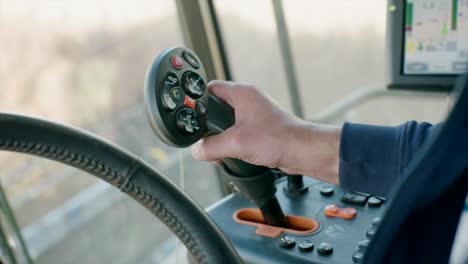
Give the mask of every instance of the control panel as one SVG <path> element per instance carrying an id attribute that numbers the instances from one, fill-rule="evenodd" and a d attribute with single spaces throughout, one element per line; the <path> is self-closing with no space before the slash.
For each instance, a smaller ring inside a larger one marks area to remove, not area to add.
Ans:
<path id="1" fill-rule="evenodd" d="M 277 172 L 268 168 L 246 163 L 240 160 L 227 158 L 222 161 L 222 169 L 229 181 L 235 184 L 241 195 L 235 194 L 228 196 L 213 206 L 207 211 L 233 244 L 245 262 L 250 263 L 342 263 L 359 262 L 363 259 L 366 249 L 377 230 L 382 215 L 387 203 L 385 198 L 357 192 L 348 192 L 337 187 L 320 182 L 308 177 L 305 178 L 304 185 L 294 196 L 284 190 L 289 190 L 284 176 L 275 182 Z M 158 137 L 166 144 L 177 147 L 188 147 L 203 137 L 212 134 L 218 134 L 235 124 L 235 112 L 229 105 L 209 93 L 207 88 L 205 71 L 200 60 L 194 52 L 185 48 L 172 48 L 161 53 L 149 68 L 145 84 L 145 103 L 150 124 Z"/>
<path id="2" fill-rule="evenodd" d="M 304 232 L 296 232 L 289 230 L 283 230 L 279 232 L 264 232 L 264 226 L 245 224 L 245 221 L 236 221 L 236 212 L 253 206 L 250 202 L 237 194 L 231 194 L 208 209 L 209 214 L 225 233 L 246 263 L 358 263 L 363 260 L 366 250 L 376 231 L 389 201 L 385 198 L 363 193 L 346 191 L 339 187 L 324 183 L 306 176 L 303 181 L 308 190 L 297 197 L 290 197 L 284 193 L 284 187 L 287 183 L 284 176 L 276 182 L 278 190 L 276 196 L 285 214 L 313 219 L 319 225 L 310 232 L 304 231 L 303 227 L 297 227 Z M 249 221 L 258 221 L 253 218 Z"/>

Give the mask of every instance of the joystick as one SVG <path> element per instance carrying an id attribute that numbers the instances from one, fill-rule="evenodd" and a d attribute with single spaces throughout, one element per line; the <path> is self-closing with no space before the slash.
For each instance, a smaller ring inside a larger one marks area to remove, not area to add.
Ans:
<path id="1" fill-rule="evenodd" d="M 186 48 L 174 48 L 163 51 L 155 60 L 148 70 L 145 85 L 145 103 L 148 117 L 152 128 L 156 134 L 164 143 L 176 147 L 188 147 L 207 135 L 218 134 L 235 124 L 235 113 L 231 106 L 208 92 L 206 86 L 206 73 L 200 60 L 194 52 Z M 222 163 L 223 172 L 236 186 L 242 195 L 257 205 L 262 213 L 265 223 L 277 226 L 285 226 L 286 219 L 275 196 L 276 188 L 274 183 L 275 175 L 269 168 L 250 164 L 240 160 L 229 158 L 225 158 Z"/>

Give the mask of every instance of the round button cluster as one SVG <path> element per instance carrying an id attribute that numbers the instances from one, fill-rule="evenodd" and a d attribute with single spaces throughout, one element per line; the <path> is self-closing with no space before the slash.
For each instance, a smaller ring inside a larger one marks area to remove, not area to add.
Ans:
<path id="1" fill-rule="evenodd" d="M 178 130 L 184 135 L 193 135 L 197 133 L 200 129 L 200 126 L 198 114 L 193 110 L 189 108 L 184 107 L 177 111 L 176 116 L 176 125 Z"/>
<path id="2" fill-rule="evenodd" d="M 185 91 L 188 95 L 194 99 L 196 99 L 200 98 L 203 94 L 205 90 L 206 86 L 204 82 L 202 77 L 198 74 L 192 71 L 189 71 L 185 72 L 182 78 L 182 85 Z"/>

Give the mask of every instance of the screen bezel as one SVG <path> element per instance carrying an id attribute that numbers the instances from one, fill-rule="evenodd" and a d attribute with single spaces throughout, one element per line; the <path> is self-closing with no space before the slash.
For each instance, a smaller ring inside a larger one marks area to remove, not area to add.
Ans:
<path id="1" fill-rule="evenodd" d="M 388 0 L 387 11 L 387 51 L 388 73 L 387 88 L 390 89 L 416 90 L 423 91 L 451 91 L 453 88 L 455 80 L 459 74 L 441 74 L 437 75 L 423 74 L 404 74 L 404 54 L 405 32 L 404 24 L 405 14 L 406 0 Z"/>

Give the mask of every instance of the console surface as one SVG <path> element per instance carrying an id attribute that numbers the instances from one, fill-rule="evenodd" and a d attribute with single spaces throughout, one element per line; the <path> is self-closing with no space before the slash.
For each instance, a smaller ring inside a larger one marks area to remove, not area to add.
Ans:
<path id="1" fill-rule="evenodd" d="M 382 197 L 377 197 L 362 193 L 348 192 L 338 187 L 324 183 L 306 176 L 303 183 L 308 187 L 308 191 L 297 197 L 289 197 L 284 194 L 283 188 L 287 180 L 283 177 L 276 181 L 278 190 L 276 194 L 285 214 L 315 219 L 320 225 L 318 229 L 310 234 L 301 235 L 289 233 L 284 233 L 274 238 L 255 234 L 257 227 L 238 223 L 233 219 L 233 215 L 239 210 L 245 208 L 255 208 L 253 204 L 238 194 L 232 194 L 207 209 L 209 214 L 230 240 L 243 259 L 247 263 L 358 263 L 362 260 L 367 246 L 379 225 L 380 219 L 388 205 L 389 201 Z M 324 210 L 328 205 L 335 205 L 341 208 L 353 208 L 357 211 L 355 218 L 349 219 L 325 216 Z"/>

